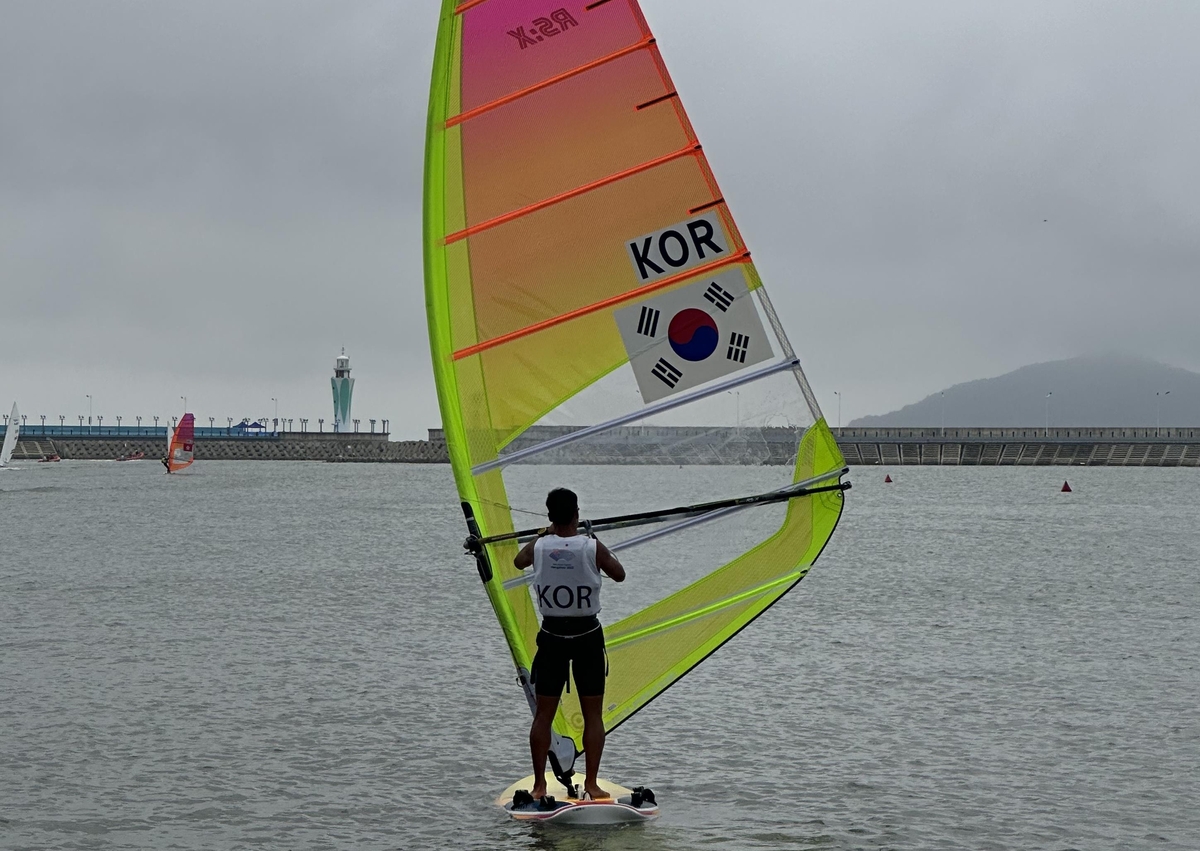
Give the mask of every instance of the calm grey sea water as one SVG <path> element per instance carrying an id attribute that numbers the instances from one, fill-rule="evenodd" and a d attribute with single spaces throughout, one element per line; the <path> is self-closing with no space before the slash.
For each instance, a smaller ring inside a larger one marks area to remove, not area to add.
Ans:
<path id="1" fill-rule="evenodd" d="M 527 710 L 471 563 L 458 553 L 463 530 L 448 467 L 209 462 L 182 477 L 164 477 L 157 463 L 64 463 L 0 472 L 0 848 L 23 848 L 688 849 L 701 848 L 1200 848 L 1200 477 L 1185 469 L 881 468 L 855 471 L 846 516 L 823 560 L 794 593 L 610 738 L 603 775 L 655 787 L 665 815 L 656 825 L 604 830 L 536 829 L 507 822 L 489 803 L 504 786 L 526 773 Z M 591 468 L 562 473 L 598 506 L 621 505 L 622 494 L 738 478 L 742 471 Z M 625 560 L 632 574 L 650 570 L 633 550 Z M 605 592 L 625 607 L 635 586 Z M 1066 474 L 1076 493 L 1057 492 Z"/>

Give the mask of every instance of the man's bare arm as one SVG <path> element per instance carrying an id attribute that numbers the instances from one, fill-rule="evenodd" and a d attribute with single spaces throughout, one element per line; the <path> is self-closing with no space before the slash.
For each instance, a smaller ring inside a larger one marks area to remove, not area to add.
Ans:
<path id="1" fill-rule="evenodd" d="M 535 538 L 527 543 L 518 553 L 514 559 L 514 566 L 519 569 L 525 569 L 533 565 L 534 546 L 537 539 Z"/>
<path id="2" fill-rule="evenodd" d="M 626 577 L 625 570 L 619 561 L 605 545 L 597 540 L 597 566 L 607 575 L 616 582 L 623 582 Z"/>

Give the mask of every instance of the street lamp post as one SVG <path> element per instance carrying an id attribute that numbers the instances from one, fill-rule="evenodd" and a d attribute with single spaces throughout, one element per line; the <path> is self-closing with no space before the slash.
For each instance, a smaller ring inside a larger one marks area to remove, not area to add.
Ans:
<path id="1" fill-rule="evenodd" d="M 940 391 L 941 401 L 941 437 L 945 437 L 945 391 Z"/>
<path id="2" fill-rule="evenodd" d="M 323 433 L 323 422 L 324 422 L 323 418 L 319 418 L 318 420 L 319 426 L 319 431 Z"/>
<path id="3" fill-rule="evenodd" d="M 1052 395 L 1052 391 L 1046 393 L 1045 402 L 1045 424 L 1044 437 L 1048 437 L 1049 411 L 1049 401 Z"/>
<path id="4" fill-rule="evenodd" d="M 122 416 L 117 415 L 116 420 L 117 418 L 118 428 L 118 434 L 121 426 Z"/>
<path id="5" fill-rule="evenodd" d="M 358 419 L 353 419 L 354 427 L 354 432 L 358 434 L 360 420 Z"/>
<path id="6" fill-rule="evenodd" d="M 140 426 L 142 419 L 143 418 L 140 415 L 136 416 L 137 424 L 140 431 Z"/>
<path id="7" fill-rule="evenodd" d="M 1161 436 L 1161 406 L 1162 398 L 1168 395 L 1170 395 L 1171 391 L 1160 391 L 1156 392 L 1156 437 Z"/>
<path id="8" fill-rule="evenodd" d="M 92 403 L 93 399 L 91 394 L 85 394 L 89 403 L 88 424 L 90 427 L 92 423 Z"/>
<path id="9" fill-rule="evenodd" d="M 373 418 L 369 420 L 371 425 L 371 433 L 374 434 L 377 420 Z"/>
<path id="10" fill-rule="evenodd" d="M 840 432 L 842 425 L 841 411 L 842 409 L 842 395 L 840 391 L 834 391 L 836 397 L 838 402 L 838 428 Z"/>
<path id="11" fill-rule="evenodd" d="M 45 423 L 46 415 L 40 415 L 42 428 L 42 433 L 44 436 L 45 432 Z"/>
<path id="12" fill-rule="evenodd" d="M 82 414 L 78 416 L 80 429 L 82 430 L 82 428 L 84 416 Z"/>
<path id="13" fill-rule="evenodd" d="M 300 418 L 301 426 L 301 431 L 302 433 L 306 432 L 306 427 L 308 422 L 308 418 Z"/>
<path id="14" fill-rule="evenodd" d="M 157 428 L 160 417 L 156 415 L 153 418 L 155 424 L 155 428 Z"/>
<path id="15" fill-rule="evenodd" d="M 64 427 L 65 415 L 59 415 L 60 423 L 60 429 Z"/>

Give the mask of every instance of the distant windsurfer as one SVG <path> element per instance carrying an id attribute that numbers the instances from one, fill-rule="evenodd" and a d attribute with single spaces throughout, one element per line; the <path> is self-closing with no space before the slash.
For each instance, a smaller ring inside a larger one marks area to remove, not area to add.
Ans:
<path id="1" fill-rule="evenodd" d="M 625 570 L 613 554 L 596 538 L 580 533 L 577 494 L 562 487 L 549 492 L 546 503 L 550 526 L 520 551 L 513 561 L 518 569 L 533 567 L 533 586 L 542 620 L 531 674 L 537 698 L 537 706 L 529 737 L 535 780 L 531 795 L 536 802 L 546 795 L 545 767 L 552 739 L 552 722 L 572 668 L 584 720 L 585 796 L 595 800 L 611 796 L 597 785 L 597 775 L 604 745 L 603 700 L 607 663 L 603 631 L 597 615 L 600 610 L 601 572 L 617 582 L 625 580 Z"/>
<path id="2" fill-rule="evenodd" d="M 162 464 L 166 468 L 167 472 L 170 472 L 170 466 L 169 461 L 167 457 L 160 458 Z"/>

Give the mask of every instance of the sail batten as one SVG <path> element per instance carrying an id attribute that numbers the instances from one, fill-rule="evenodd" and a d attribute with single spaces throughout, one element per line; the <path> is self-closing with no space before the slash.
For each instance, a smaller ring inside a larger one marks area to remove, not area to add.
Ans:
<path id="1" fill-rule="evenodd" d="M 654 487 L 644 461 L 659 459 L 666 497 L 629 491 L 620 515 L 653 510 L 678 493 L 700 507 L 729 492 L 784 493 L 775 510 L 711 511 L 659 521 L 665 525 L 624 542 L 655 557 L 629 565 L 637 598 L 613 594 L 625 607 L 606 628 L 611 649 L 604 724 L 610 729 L 625 721 L 772 605 L 805 575 L 833 532 L 844 501 L 837 486 L 798 495 L 807 483 L 839 479 L 844 464 L 773 307 L 636 0 L 444 0 L 432 76 L 426 156 L 424 242 L 430 345 L 447 447 L 470 527 L 481 539 L 507 538 L 518 528 L 511 505 L 536 505 L 551 487 L 609 479 L 586 465 L 604 453 L 612 464 L 628 458 L 626 479 Z M 484 587 L 518 671 L 529 671 L 540 621 L 525 576 L 511 564 L 519 544 L 507 539 L 484 543 L 479 568 Z M 719 538 L 676 566 L 651 542 L 686 538 L 711 533 Z M 568 693 L 554 727 L 582 750 L 582 717 L 576 695 Z M 706 480 L 703 465 L 732 463 L 749 465 Z M 533 425 L 569 427 L 566 432 L 533 441 Z M 634 422 L 658 437 L 615 431 Z"/>
<path id="2" fill-rule="evenodd" d="M 610 651 L 625 645 L 686 624 L 697 619 L 716 614 L 723 610 L 768 593 L 785 584 L 794 584 L 805 574 L 801 571 L 772 580 L 759 586 L 699 608 L 684 612 L 668 619 L 642 627 L 634 631 L 622 632 L 614 628 L 606 638 L 606 646 Z"/>
<path id="3" fill-rule="evenodd" d="M 571 199 L 684 157 L 700 153 L 701 147 L 697 142 L 683 148 L 580 186 L 454 233 L 446 237 L 446 243 L 450 244 L 554 205 Z"/>
<path id="4" fill-rule="evenodd" d="M 494 460 L 472 467 L 472 473 L 476 475 L 533 457 L 612 430 L 627 424 L 648 418 L 718 394 L 729 391 L 781 372 L 798 367 L 798 361 L 790 360 L 769 365 L 760 369 L 733 377 L 679 396 L 669 398 L 628 413 L 543 442 L 527 448 L 502 454 Z"/>
<path id="5" fill-rule="evenodd" d="M 454 116 L 446 120 L 446 127 L 453 127 L 492 110 L 508 104 L 578 75 L 582 74 L 633 53 L 647 48 L 655 44 L 654 38 L 646 38 L 638 42 L 616 50 L 605 56 L 518 91 Z M 644 108 L 638 105 L 637 109 Z"/>
<path id="6" fill-rule="evenodd" d="M 459 360 L 581 317 L 638 299 L 646 295 L 674 286 L 682 281 L 694 278 L 700 273 L 715 271 L 737 264 L 750 262 L 750 251 L 742 251 L 737 255 L 719 260 L 616 296 L 546 319 L 534 324 L 453 352 L 454 359 Z"/>

